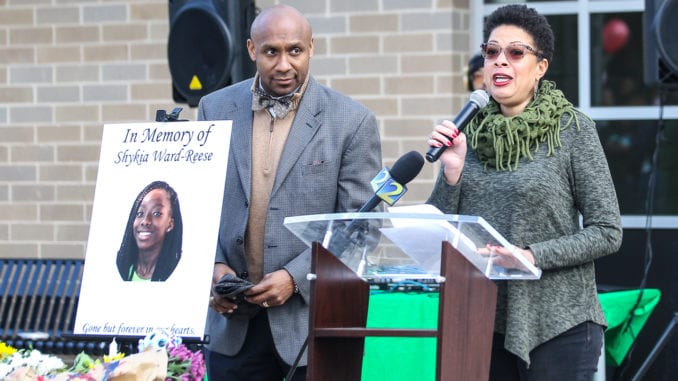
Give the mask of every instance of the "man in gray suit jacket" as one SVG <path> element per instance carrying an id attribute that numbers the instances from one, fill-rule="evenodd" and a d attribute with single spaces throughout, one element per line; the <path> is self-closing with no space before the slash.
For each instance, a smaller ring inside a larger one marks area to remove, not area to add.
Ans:
<path id="1" fill-rule="evenodd" d="M 282 380 L 299 354 L 308 333 L 308 305 L 310 285 L 305 276 L 310 272 L 310 249 L 283 226 L 283 219 L 288 216 L 355 211 L 371 197 L 370 179 L 381 169 L 380 140 L 375 115 L 353 100 L 316 82 L 309 74 L 309 61 L 314 52 L 310 22 L 293 7 L 279 5 L 262 11 L 253 22 L 247 46 L 251 59 L 256 62 L 257 72 L 255 77 L 209 94 L 200 100 L 198 120 L 233 120 L 233 127 L 213 279 L 214 285 L 227 273 L 256 284 L 245 292 L 245 302 L 239 305 L 212 292 L 206 331 L 210 340 L 207 353 L 208 377 L 212 380 Z M 301 357 L 293 380 L 305 380 L 306 354 Z"/>

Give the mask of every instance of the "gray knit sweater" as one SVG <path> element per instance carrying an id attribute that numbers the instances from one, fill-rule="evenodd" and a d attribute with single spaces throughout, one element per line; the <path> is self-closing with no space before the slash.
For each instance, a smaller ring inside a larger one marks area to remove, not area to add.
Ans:
<path id="1" fill-rule="evenodd" d="M 448 185 L 442 175 L 442 168 L 428 202 L 436 206 L 446 213 L 481 216 L 514 245 L 532 250 L 537 266 L 543 270 L 541 279 L 528 281 L 498 281 L 498 295 L 495 330 L 505 334 L 505 348 L 530 364 L 529 354 L 532 349 L 584 321 L 606 324 L 597 295 L 593 261 L 602 256 L 616 252 L 621 245 L 622 231 L 618 202 L 606 159 L 594 124 L 577 111 L 580 128 L 573 124 L 561 133 L 562 146 L 550 156 L 546 156 L 547 145 L 542 144 L 533 161 L 522 159 L 516 171 L 498 171 L 479 162 L 474 151 L 469 147 L 460 182 L 455 186 Z M 580 225 L 580 213 L 584 226 Z"/>

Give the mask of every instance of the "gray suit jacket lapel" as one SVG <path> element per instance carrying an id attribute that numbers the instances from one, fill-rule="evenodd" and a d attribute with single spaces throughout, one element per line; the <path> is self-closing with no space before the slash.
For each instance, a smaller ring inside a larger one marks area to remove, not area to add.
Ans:
<path id="1" fill-rule="evenodd" d="M 230 149 L 232 150 L 232 157 L 235 162 L 234 165 L 236 167 L 243 189 L 249 202 L 251 199 L 251 154 L 252 132 L 253 114 L 251 108 L 251 94 L 248 87 L 241 95 L 234 96 L 235 101 L 233 104 L 234 112 L 228 114 L 234 115 L 233 122 L 233 126 L 243 126 L 243 128 L 234 128 L 232 132 Z"/>

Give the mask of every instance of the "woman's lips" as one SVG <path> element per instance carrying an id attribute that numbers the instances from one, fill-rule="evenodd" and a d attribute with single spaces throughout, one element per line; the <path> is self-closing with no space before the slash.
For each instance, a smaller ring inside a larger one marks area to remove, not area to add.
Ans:
<path id="1" fill-rule="evenodd" d="M 149 237 L 152 236 L 153 233 L 150 231 L 137 231 L 137 237 L 141 239 L 144 239 Z"/>
<path id="2" fill-rule="evenodd" d="M 504 74 L 496 74 L 492 76 L 494 86 L 502 86 L 506 85 L 511 82 L 512 78 L 512 77 L 509 76 Z"/>

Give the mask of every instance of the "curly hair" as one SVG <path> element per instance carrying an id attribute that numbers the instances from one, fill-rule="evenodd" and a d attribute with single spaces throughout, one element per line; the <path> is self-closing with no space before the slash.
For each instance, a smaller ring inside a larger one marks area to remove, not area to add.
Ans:
<path id="1" fill-rule="evenodd" d="M 173 229 L 165 235 L 161 252 L 150 281 L 165 281 L 171 274 L 177 266 L 182 254 L 182 245 L 183 225 L 178 197 L 176 191 L 164 181 L 153 181 L 148 185 L 137 195 L 130 211 L 127 223 L 120 248 L 117 254 L 116 262 L 120 275 L 124 281 L 131 281 L 130 269 L 136 265 L 138 257 L 138 247 L 134 235 L 133 226 L 139 206 L 146 195 L 153 190 L 157 189 L 161 189 L 167 192 L 170 202 L 174 224 Z"/>
<path id="2" fill-rule="evenodd" d="M 520 28 L 527 32 L 533 38 L 540 57 L 546 59 L 551 62 L 554 51 L 554 35 L 551 26 L 545 17 L 537 12 L 534 8 L 529 8 L 523 4 L 510 4 L 497 9 L 488 16 L 485 22 L 483 34 L 486 42 L 494 29 L 502 25 L 512 25 Z"/>

